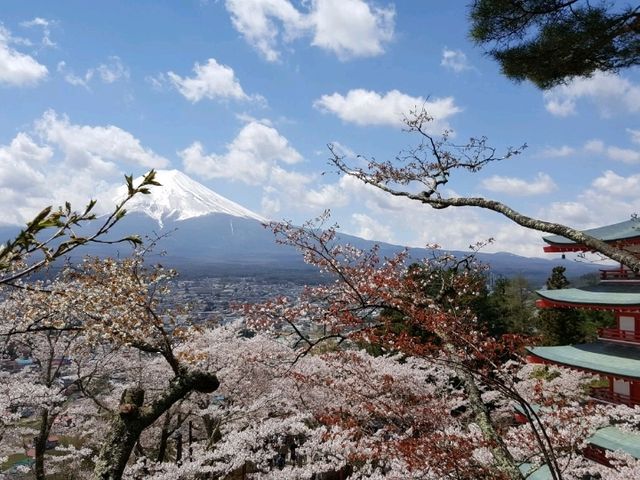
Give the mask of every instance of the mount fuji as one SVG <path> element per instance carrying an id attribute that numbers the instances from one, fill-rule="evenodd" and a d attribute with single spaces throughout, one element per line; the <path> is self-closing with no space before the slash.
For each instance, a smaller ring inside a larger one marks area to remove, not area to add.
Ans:
<path id="1" fill-rule="evenodd" d="M 255 276 L 315 281 L 319 277 L 316 269 L 305 264 L 300 254 L 291 247 L 276 244 L 273 234 L 265 226 L 266 218 L 220 195 L 177 170 L 158 170 L 156 179 L 162 186 L 151 187 L 151 194 L 135 196 L 126 206 L 127 214 L 110 232 L 110 239 L 136 235 L 157 241 L 155 249 L 147 256 L 149 261 L 175 268 L 185 277 Z M 542 284 L 558 261 L 538 258 L 528 258 L 506 253 L 479 253 L 477 259 L 490 265 L 493 274 L 508 277 L 523 275 L 537 285 Z M 72 261 L 79 261 L 79 255 L 126 256 L 132 252 L 128 245 L 89 244 L 78 250 Z M 377 242 L 382 256 L 391 256 L 404 247 L 367 240 L 340 233 L 339 241 L 367 250 Z M 569 275 L 574 277 L 597 271 L 595 266 L 564 261 Z M 412 258 L 419 259 L 431 256 L 431 251 L 415 248 L 409 250 Z M 2 227 L 0 231 L 0 241 L 12 238 L 18 229 Z M 113 195 L 116 201 L 127 193 L 123 186 Z M 88 225 L 85 235 L 95 227 Z M 141 177 L 133 182 L 139 185 Z"/>
<path id="2" fill-rule="evenodd" d="M 194 180 L 179 170 L 157 170 L 156 179 L 162 186 L 151 188 L 151 193 L 147 195 L 137 195 L 127 205 L 127 211 L 142 213 L 157 221 L 161 228 L 166 219 L 179 221 L 211 214 L 223 214 L 241 218 L 252 219 L 262 223 L 269 221 L 265 218 L 220 195 Z M 126 187 L 122 186 L 118 189 L 114 200 L 117 202 L 126 196 Z M 140 184 L 142 176 L 134 180 L 134 185 Z"/>

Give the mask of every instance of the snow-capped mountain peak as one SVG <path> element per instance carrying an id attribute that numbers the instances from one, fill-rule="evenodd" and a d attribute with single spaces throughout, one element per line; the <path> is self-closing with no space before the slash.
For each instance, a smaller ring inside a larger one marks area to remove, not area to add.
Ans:
<path id="1" fill-rule="evenodd" d="M 263 222 L 267 222 L 265 218 L 222 196 L 191 178 L 182 172 L 175 170 L 157 170 L 156 180 L 163 186 L 155 186 L 151 188 L 151 193 L 147 195 L 136 195 L 126 206 L 127 211 L 144 213 L 157 221 L 162 227 L 163 219 L 170 218 L 174 220 L 181 220 L 216 213 L 221 213 L 239 217 L 248 218 Z M 119 187 L 115 200 L 121 200 L 126 194 L 126 187 Z M 142 176 L 134 180 L 134 185 L 140 184 Z"/>

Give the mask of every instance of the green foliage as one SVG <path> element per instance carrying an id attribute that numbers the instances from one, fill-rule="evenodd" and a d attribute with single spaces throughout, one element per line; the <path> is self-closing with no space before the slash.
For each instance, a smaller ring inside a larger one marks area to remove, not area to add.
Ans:
<path id="1" fill-rule="evenodd" d="M 562 345 L 583 343 L 595 340 L 597 336 L 597 330 L 602 327 L 611 326 L 614 318 L 612 312 L 553 308 L 541 309 L 538 315 L 537 324 L 538 332 L 542 339 L 542 345 Z M 552 273 L 546 283 L 548 290 L 568 288 L 571 284 L 564 275 L 565 267 L 558 266 L 553 268 Z"/>
<path id="2" fill-rule="evenodd" d="M 477 306 L 477 314 L 486 325 L 491 335 L 499 336 L 508 333 L 531 335 L 535 333 L 535 301 L 533 293 L 527 280 L 522 275 L 511 279 L 501 278 L 497 279 L 490 293 L 483 299 L 479 299 Z"/>
<path id="3" fill-rule="evenodd" d="M 542 365 L 534 368 L 530 376 L 534 379 L 549 381 L 561 376 L 561 374 L 558 370 L 549 368 L 549 365 Z"/>
<path id="4" fill-rule="evenodd" d="M 585 310 L 580 312 L 582 319 L 580 331 L 581 331 L 581 335 L 580 342 L 583 343 L 594 341 L 597 339 L 599 329 L 613 327 L 615 326 L 615 318 L 613 312 L 603 311 L 593 311 Z"/>
<path id="5" fill-rule="evenodd" d="M 570 284 L 569 280 L 566 278 L 565 274 L 566 268 L 562 266 L 557 266 L 552 269 L 552 275 L 547 279 L 546 283 L 547 289 L 551 290 L 568 288 Z"/>
<path id="6" fill-rule="evenodd" d="M 637 7 L 626 6 L 616 9 L 613 3 L 591 2 L 584 0 L 475 0 L 470 10 L 471 26 L 471 36 L 478 44 L 491 45 L 487 52 L 500 63 L 503 73 L 515 81 L 530 80 L 543 90 L 563 83 L 568 77 L 589 76 L 597 71 L 615 71 L 640 64 L 640 15 Z"/>

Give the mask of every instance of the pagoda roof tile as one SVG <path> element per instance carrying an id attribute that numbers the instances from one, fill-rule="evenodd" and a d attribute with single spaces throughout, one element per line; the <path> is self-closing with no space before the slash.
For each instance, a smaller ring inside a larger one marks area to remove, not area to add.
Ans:
<path id="1" fill-rule="evenodd" d="M 537 467 L 533 464 L 529 463 L 524 463 L 519 466 L 520 472 L 525 475 L 527 480 L 552 480 L 552 476 L 550 471 L 547 465 L 544 465 Z"/>
<path id="2" fill-rule="evenodd" d="M 530 353 L 545 360 L 562 365 L 616 376 L 636 379 L 640 379 L 640 346 L 612 342 L 598 341 L 593 343 L 576 345 L 540 347 L 526 347 Z"/>
<path id="3" fill-rule="evenodd" d="M 583 232 L 606 242 L 613 242 L 619 240 L 628 240 L 634 238 L 640 238 L 640 220 L 636 219 L 632 219 L 621 222 L 596 228 L 584 230 Z M 544 236 L 543 239 L 545 242 L 552 245 L 568 245 L 575 244 L 574 241 L 560 235 Z"/>
<path id="4" fill-rule="evenodd" d="M 621 283 L 604 283 L 589 287 L 579 288 L 573 288 L 550 290 L 538 290 L 536 293 L 541 297 L 553 302 L 564 303 L 574 305 L 591 305 L 619 307 L 629 307 L 638 306 L 640 309 L 640 285 L 620 282 Z"/>
<path id="5" fill-rule="evenodd" d="M 612 451 L 621 450 L 627 453 L 636 459 L 640 459 L 640 435 L 626 431 L 614 426 L 610 426 L 598 430 L 593 436 L 588 439 L 588 442 L 599 447 Z"/>

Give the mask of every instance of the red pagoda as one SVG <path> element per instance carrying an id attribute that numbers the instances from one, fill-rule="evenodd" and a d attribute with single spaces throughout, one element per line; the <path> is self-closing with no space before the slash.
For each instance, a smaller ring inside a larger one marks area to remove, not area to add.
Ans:
<path id="1" fill-rule="evenodd" d="M 551 290 L 541 290 L 537 292 L 540 297 L 536 305 L 541 308 L 564 308 L 604 310 L 614 312 L 616 323 L 614 328 L 600 329 L 598 341 L 588 344 L 546 347 L 533 347 L 528 349 L 535 361 L 557 364 L 599 374 L 608 381 L 608 387 L 593 389 L 592 394 L 597 399 L 612 403 L 621 403 L 631 406 L 640 404 L 640 276 L 622 266 L 616 268 L 600 270 L 600 283 L 592 287 Z M 640 221 L 630 220 L 612 225 L 584 231 L 593 236 L 626 249 L 640 251 Z M 559 236 L 544 237 L 546 252 L 588 252 L 590 248 Z"/>
<path id="2" fill-rule="evenodd" d="M 557 308 L 603 310 L 614 312 L 616 327 L 600 329 L 596 342 L 586 344 L 527 348 L 532 362 L 555 364 L 598 374 L 606 381 L 607 387 L 591 388 L 591 395 L 595 400 L 613 404 L 640 405 L 640 275 L 624 267 L 600 270 L 600 282 L 592 287 L 536 291 L 540 298 L 537 302 L 539 308 Z M 608 427 L 596 433 L 590 440 L 590 451 L 585 452 L 590 458 L 605 463 L 604 450 L 622 449 L 636 458 L 640 458 L 640 435 L 624 432 L 614 427 Z M 592 236 L 626 250 L 640 254 L 640 220 L 633 219 L 624 222 L 584 231 Z M 590 252 L 591 248 L 559 236 L 543 237 L 547 244 L 544 248 L 545 252 Z"/>

